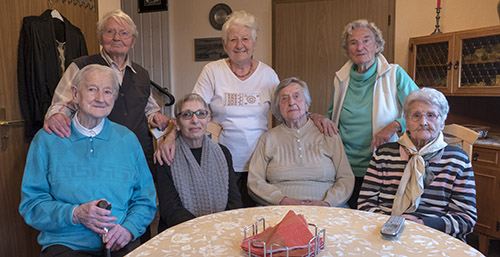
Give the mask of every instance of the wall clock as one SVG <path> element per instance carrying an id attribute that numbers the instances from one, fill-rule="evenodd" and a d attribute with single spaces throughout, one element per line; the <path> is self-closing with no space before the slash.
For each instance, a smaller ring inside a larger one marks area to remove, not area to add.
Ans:
<path id="1" fill-rule="evenodd" d="M 212 27 L 217 30 L 222 30 L 222 27 L 228 15 L 232 13 L 232 12 L 231 8 L 227 5 L 223 3 L 219 3 L 214 6 L 210 11 L 209 16 L 209 21 Z"/>

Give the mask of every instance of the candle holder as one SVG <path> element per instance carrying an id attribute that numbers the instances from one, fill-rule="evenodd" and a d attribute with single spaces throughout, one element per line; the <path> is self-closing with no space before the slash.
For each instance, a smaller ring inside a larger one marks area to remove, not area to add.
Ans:
<path id="1" fill-rule="evenodd" d="M 441 34 L 439 22 L 440 16 L 440 10 L 441 8 L 439 7 L 437 8 L 436 9 L 436 22 L 435 29 L 431 34 L 431 35 L 436 34 Z"/>

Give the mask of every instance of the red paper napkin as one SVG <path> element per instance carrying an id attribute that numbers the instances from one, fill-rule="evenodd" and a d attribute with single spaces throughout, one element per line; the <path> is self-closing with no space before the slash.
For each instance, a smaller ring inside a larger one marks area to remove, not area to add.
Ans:
<path id="1" fill-rule="evenodd" d="M 267 228 L 261 233 L 244 239 L 241 245 L 242 249 L 248 253 L 249 245 L 248 241 L 253 239 L 263 241 L 266 243 L 266 254 L 270 254 L 271 244 L 275 243 L 281 245 L 286 246 L 290 249 L 289 256 L 306 256 L 308 253 L 308 243 L 314 236 L 309 229 L 308 224 L 303 215 L 297 215 L 294 211 L 290 210 L 283 219 L 282 221 L 275 226 Z M 259 256 L 263 256 L 264 254 L 263 244 L 258 242 L 251 242 L 251 254 Z M 273 256 L 286 256 L 286 249 L 282 247 L 273 246 Z M 311 249 L 314 249 L 315 243 L 312 242 Z M 319 245 L 323 245 L 322 239 Z"/>

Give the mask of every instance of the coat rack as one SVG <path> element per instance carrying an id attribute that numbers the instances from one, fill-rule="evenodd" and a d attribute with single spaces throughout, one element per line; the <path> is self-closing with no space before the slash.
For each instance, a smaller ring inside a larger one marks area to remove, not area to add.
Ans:
<path id="1" fill-rule="evenodd" d="M 68 4 L 79 5 L 80 7 L 87 8 L 95 12 L 97 10 L 96 5 L 96 0 L 60 0 L 63 2 L 61 3 L 68 2 Z M 55 7 L 56 2 L 58 2 L 58 0 L 48 0 L 49 8 L 54 9 Z"/>

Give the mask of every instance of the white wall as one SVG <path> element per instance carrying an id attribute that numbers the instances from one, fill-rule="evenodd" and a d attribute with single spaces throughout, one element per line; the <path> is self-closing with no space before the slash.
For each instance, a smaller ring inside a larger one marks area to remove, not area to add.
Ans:
<path id="1" fill-rule="evenodd" d="M 434 30 L 435 26 L 436 6 L 436 0 L 396 0 L 395 41 L 395 63 L 397 63 L 406 69 L 408 64 L 408 46 L 409 38 L 413 37 L 430 35 Z M 470 29 L 498 25 L 500 24 L 497 12 L 497 8 L 498 0 L 441 0 L 440 24 L 441 32 L 451 32 Z"/>
<path id="2" fill-rule="evenodd" d="M 224 1 L 218 0 L 169 0 L 170 36 L 171 42 L 170 46 L 171 60 L 171 79 L 172 91 L 177 98 L 181 97 L 185 94 L 190 93 L 203 67 L 207 62 L 194 62 L 194 39 L 198 38 L 221 37 L 222 33 L 212 28 L 208 19 L 211 8 L 216 4 L 222 2 L 230 6 L 233 11 L 240 10 L 245 10 L 256 16 L 259 22 L 259 27 L 257 47 L 254 57 L 259 60 L 271 65 L 272 57 L 272 23 L 271 0 L 228 0 Z"/>
<path id="3" fill-rule="evenodd" d="M 105 14 L 111 11 L 113 11 L 120 8 L 120 0 L 98 0 L 98 9 L 99 19 L 101 19 L 104 15 Z"/>

